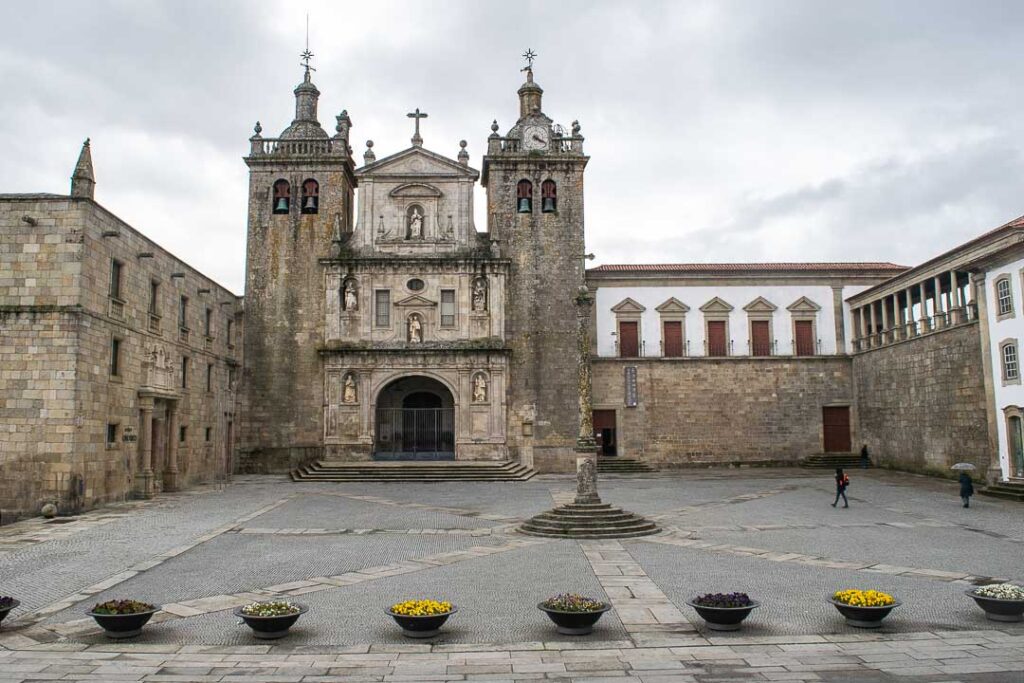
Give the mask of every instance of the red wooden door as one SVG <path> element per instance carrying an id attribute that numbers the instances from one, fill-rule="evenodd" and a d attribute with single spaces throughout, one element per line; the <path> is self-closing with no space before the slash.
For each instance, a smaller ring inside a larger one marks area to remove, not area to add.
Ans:
<path id="1" fill-rule="evenodd" d="M 796 355 L 801 356 L 806 356 L 815 355 L 815 343 L 813 333 L 813 321 L 795 321 L 796 345 Z"/>
<path id="2" fill-rule="evenodd" d="M 823 407 L 823 423 L 824 449 L 825 453 L 837 452 L 848 453 L 851 449 L 850 419 L 848 406 L 840 407 Z"/>
<path id="3" fill-rule="evenodd" d="M 615 410 L 594 410 L 592 414 L 595 440 L 597 444 L 597 454 L 602 455 L 612 456 L 616 455 L 616 417 Z"/>
<path id="4" fill-rule="evenodd" d="M 767 356 L 771 355 L 771 349 L 770 328 L 769 321 L 751 321 L 751 343 L 752 355 L 757 356 Z"/>
<path id="5" fill-rule="evenodd" d="M 638 322 L 623 321 L 619 323 L 619 348 L 621 357 L 639 357 Z"/>
<path id="6" fill-rule="evenodd" d="M 683 357 L 682 325 L 681 321 L 667 321 L 663 323 L 663 334 L 664 356 L 669 357 Z"/>
<path id="7" fill-rule="evenodd" d="M 707 331 L 708 335 L 707 342 L 709 356 L 727 356 L 726 335 L 726 325 L 725 321 L 707 321 Z"/>

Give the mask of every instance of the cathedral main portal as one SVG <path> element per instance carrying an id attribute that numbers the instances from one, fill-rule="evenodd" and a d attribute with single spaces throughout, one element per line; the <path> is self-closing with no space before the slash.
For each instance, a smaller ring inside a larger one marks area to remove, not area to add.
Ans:
<path id="1" fill-rule="evenodd" d="M 390 383 L 381 390 L 376 405 L 376 438 L 373 456 L 375 460 L 455 460 L 454 400 L 450 391 L 441 382 L 428 377 L 414 376 L 401 378 Z"/>

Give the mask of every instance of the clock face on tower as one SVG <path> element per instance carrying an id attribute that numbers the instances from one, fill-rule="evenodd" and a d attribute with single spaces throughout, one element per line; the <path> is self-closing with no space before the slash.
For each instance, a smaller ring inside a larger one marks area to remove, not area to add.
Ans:
<path id="1" fill-rule="evenodd" d="M 523 148 L 529 151 L 547 149 L 548 145 L 548 131 L 546 127 L 535 125 L 524 128 L 523 135 Z"/>

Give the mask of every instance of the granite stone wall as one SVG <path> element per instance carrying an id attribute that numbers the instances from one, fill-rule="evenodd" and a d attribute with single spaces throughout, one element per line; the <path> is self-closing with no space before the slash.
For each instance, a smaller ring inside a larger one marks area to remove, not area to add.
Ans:
<path id="1" fill-rule="evenodd" d="M 973 463 L 984 473 L 990 464 L 979 324 L 973 322 L 857 354 L 853 360 L 862 441 L 868 444 L 874 460 L 883 466 L 947 476 L 951 465 L 962 461 Z"/>
<path id="2" fill-rule="evenodd" d="M 640 458 L 665 468 L 723 464 L 794 464 L 803 457 L 823 452 L 822 407 L 848 405 L 854 414 L 851 359 L 844 356 L 804 358 L 701 358 L 679 359 L 647 358 L 594 358 L 594 409 L 615 409 L 619 456 Z M 625 407 L 625 367 L 636 367 L 638 406 Z"/>

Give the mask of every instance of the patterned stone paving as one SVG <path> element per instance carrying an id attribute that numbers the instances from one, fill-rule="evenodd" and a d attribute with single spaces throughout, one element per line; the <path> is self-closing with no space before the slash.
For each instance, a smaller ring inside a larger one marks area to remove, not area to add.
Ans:
<path id="1" fill-rule="evenodd" d="M 224 491 L 206 489 L 87 513 L 64 525 L 31 520 L 0 529 L 0 594 L 28 567 L 45 577 L 44 563 L 72 553 L 84 571 L 59 576 L 53 600 L 13 613 L 0 632 L 0 683 L 47 681 L 275 681 L 286 682 L 535 680 L 640 682 L 817 681 L 1023 682 L 1024 678 L 1024 625 L 987 623 L 957 590 L 991 578 L 993 567 L 1020 566 L 1020 505 L 988 500 L 966 516 L 945 483 L 886 473 L 859 474 L 857 496 L 844 516 L 831 516 L 828 476 L 779 471 L 705 472 L 604 480 L 601 493 L 610 503 L 653 510 L 666 531 L 644 539 L 621 541 L 552 541 L 515 534 L 520 519 L 572 498 L 572 479 L 551 476 L 515 484 L 427 487 L 285 484 L 278 478 L 246 477 Z M 830 585 L 860 576 L 866 586 L 900 584 L 913 602 L 877 633 L 846 628 L 826 604 L 799 604 L 803 585 Z M 126 591 L 139 598 L 168 584 L 181 598 L 164 606 L 141 637 L 130 643 L 108 642 L 81 612 L 91 601 Z M 376 606 L 409 591 L 446 592 L 470 608 L 453 619 L 448 633 L 426 643 L 403 640 Z M 767 606 L 744 633 L 709 632 L 684 603 L 704 585 L 768 590 Z M 562 585 L 608 599 L 614 607 L 591 638 L 560 638 L 531 602 Z M 272 598 L 307 599 L 314 609 L 286 640 L 262 644 L 228 618 L 228 610 L 249 601 Z M 793 551 L 773 541 L 795 532 L 827 548 L 837 534 L 858 544 L 853 531 L 901 537 L 899 545 L 882 546 L 889 562 L 857 561 L 858 546 L 846 545 L 840 558 Z M 342 566 L 331 553 L 378 538 L 364 559 L 394 558 L 374 566 L 365 561 L 335 574 L 312 575 L 307 568 Z M 942 568 L 931 566 L 933 535 L 966 533 L 972 543 L 944 548 Z M 145 536 L 153 514 L 183 532 L 165 539 Z M 247 543 L 245 579 L 222 549 Z M 252 577 L 281 577 L 281 554 L 296 566 L 288 581 L 252 581 Z M 757 534 L 769 548 L 731 542 L 728 538 Z M 203 589 L 213 576 L 231 591 L 213 595 Z M 97 582 L 95 566 L 110 572 Z M 121 547 L 133 548 L 118 564 Z"/>

